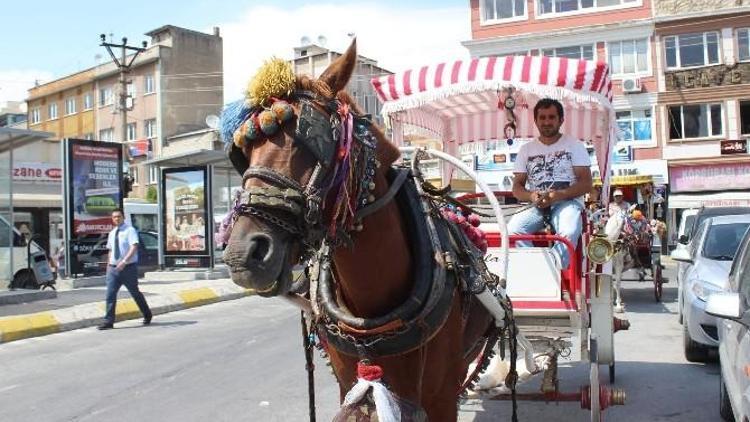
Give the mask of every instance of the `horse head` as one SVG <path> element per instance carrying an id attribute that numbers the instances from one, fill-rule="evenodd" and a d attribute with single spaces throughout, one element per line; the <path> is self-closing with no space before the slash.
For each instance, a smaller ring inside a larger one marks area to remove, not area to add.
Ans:
<path id="1" fill-rule="evenodd" d="M 229 146 L 229 157 L 237 171 L 243 176 L 243 189 L 236 198 L 233 222 L 224 255 L 235 284 L 254 289 L 263 297 L 287 294 L 292 286 L 292 268 L 328 241 L 335 246 L 344 236 L 349 240 L 355 231 L 362 230 L 362 223 L 354 218 L 357 208 L 373 201 L 376 185 L 385 171 L 399 156 L 399 152 L 369 120 L 344 90 L 357 64 L 356 40 L 350 47 L 324 71 L 318 79 L 294 75 L 289 64 L 280 60 L 267 62 L 250 83 L 245 101 L 226 110 L 222 116 L 222 135 Z"/>

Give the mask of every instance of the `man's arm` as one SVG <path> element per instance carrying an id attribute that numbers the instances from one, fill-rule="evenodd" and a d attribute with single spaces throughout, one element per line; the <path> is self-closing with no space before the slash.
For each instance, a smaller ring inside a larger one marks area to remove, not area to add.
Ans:
<path id="1" fill-rule="evenodd" d="M 125 266 L 128 261 L 136 252 L 138 248 L 138 243 L 133 243 L 135 244 L 131 244 L 127 252 L 126 253 L 117 264 L 117 269 L 121 271 Z"/>
<path id="2" fill-rule="evenodd" d="M 551 190 L 548 195 L 551 203 L 554 203 L 579 197 L 591 191 L 593 184 L 590 167 L 577 166 L 573 168 L 577 180 L 575 183 L 564 189 L 558 190 Z"/>
<path id="3" fill-rule="evenodd" d="M 513 181 L 512 192 L 515 198 L 522 202 L 531 202 L 537 204 L 539 201 L 539 195 L 537 192 L 533 192 L 526 189 L 527 173 L 514 173 Z"/>

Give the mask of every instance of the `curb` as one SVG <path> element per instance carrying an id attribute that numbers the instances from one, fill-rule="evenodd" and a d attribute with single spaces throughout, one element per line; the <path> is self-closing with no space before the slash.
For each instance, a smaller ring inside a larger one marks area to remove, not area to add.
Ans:
<path id="1" fill-rule="evenodd" d="M 69 308 L 24 315 L 0 318 L 0 344 L 18 340 L 94 326 L 100 324 L 105 311 L 105 301 L 73 306 Z M 223 301 L 233 300 L 253 295 L 255 291 L 237 286 L 217 286 L 188 289 L 158 295 L 149 299 L 149 306 L 154 316 Z M 117 300 L 116 317 L 116 322 L 140 318 L 141 314 L 132 298 Z"/>

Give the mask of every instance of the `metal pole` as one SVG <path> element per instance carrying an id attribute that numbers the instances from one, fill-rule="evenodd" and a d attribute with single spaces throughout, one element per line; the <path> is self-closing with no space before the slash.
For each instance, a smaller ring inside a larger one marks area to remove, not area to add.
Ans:
<path id="1" fill-rule="evenodd" d="M 9 264 L 10 262 L 9 275 L 10 285 L 13 285 L 13 275 L 14 277 L 13 269 L 14 257 L 15 235 L 14 210 L 13 197 L 13 173 L 14 161 L 13 152 L 14 148 L 13 143 L 13 135 L 10 136 L 9 161 L 9 231 L 10 229 L 9 237 L 10 241 L 9 254 Z"/>
<path id="2" fill-rule="evenodd" d="M 127 100 L 128 96 L 127 87 L 127 81 L 126 76 L 130 68 L 126 64 L 127 53 L 126 50 L 127 38 L 123 37 L 122 41 L 123 43 L 121 47 L 121 59 L 119 67 L 120 71 L 120 99 L 119 97 L 121 120 L 121 139 L 123 150 L 123 156 L 128 163 L 130 160 L 129 153 L 126 147 L 127 139 Z"/>
<path id="3" fill-rule="evenodd" d="M 204 202 L 206 202 L 207 208 L 207 212 L 205 224 L 207 225 L 208 233 L 207 239 L 208 243 L 207 246 L 209 253 L 209 268 L 212 272 L 214 268 L 215 251 L 214 240 L 214 221 L 213 214 L 214 216 L 213 207 L 213 177 L 214 165 L 208 165 L 207 168 L 207 184 L 206 182 L 207 191 L 204 191 Z"/>

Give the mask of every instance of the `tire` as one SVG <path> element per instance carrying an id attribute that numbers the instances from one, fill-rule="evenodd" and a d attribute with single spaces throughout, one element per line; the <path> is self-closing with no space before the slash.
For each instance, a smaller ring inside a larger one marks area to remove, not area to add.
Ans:
<path id="1" fill-rule="evenodd" d="M 615 372 L 616 374 L 615 368 L 615 364 L 614 362 L 609 365 L 609 381 L 612 386 L 615 382 Z"/>
<path id="2" fill-rule="evenodd" d="M 684 322 L 684 319 L 682 307 L 682 302 L 683 302 L 681 293 L 679 293 L 679 287 L 678 290 L 678 321 L 681 326 Z"/>
<path id="3" fill-rule="evenodd" d="M 720 370 L 720 386 L 719 384 L 720 392 L 720 404 L 719 411 L 720 415 L 724 421 L 729 422 L 734 422 L 735 420 L 733 412 L 724 381 Z"/>
<path id="4" fill-rule="evenodd" d="M 656 302 L 661 302 L 662 296 L 662 286 L 663 282 L 661 268 L 660 266 L 656 266 L 654 273 L 654 291 Z"/>
<path id="5" fill-rule="evenodd" d="M 22 270 L 17 273 L 14 278 L 11 285 L 15 288 L 20 288 L 24 289 L 37 290 L 39 289 L 39 284 L 36 279 L 32 271 L 27 270 Z"/>
<path id="6" fill-rule="evenodd" d="M 696 342 L 692 340 L 688 331 L 688 325 L 687 321 L 684 321 L 683 326 L 683 344 L 685 357 L 690 362 L 706 362 L 708 355 L 708 347 Z"/>

